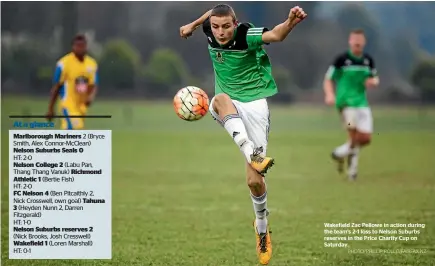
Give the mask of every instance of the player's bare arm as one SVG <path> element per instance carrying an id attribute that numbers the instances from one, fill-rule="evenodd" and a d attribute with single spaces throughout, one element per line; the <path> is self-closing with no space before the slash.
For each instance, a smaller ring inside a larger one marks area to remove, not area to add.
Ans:
<path id="1" fill-rule="evenodd" d="M 88 98 L 85 104 L 87 105 L 85 106 L 90 106 L 93 102 L 96 96 L 98 90 L 98 86 L 94 85 L 89 85 L 88 88 L 88 92 L 89 90 Z"/>
<path id="2" fill-rule="evenodd" d="M 380 79 L 379 81 L 379 77 L 375 76 L 377 77 L 373 77 L 366 79 L 365 84 L 366 88 L 373 89 L 371 88 L 375 88 L 379 85 Z"/>
<path id="3" fill-rule="evenodd" d="M 331 78 L 332 74 L 328 72 L 335 71 L 332 65 L 325 76 L 323 83 L 323 88 L 325 96 L 325 103 L 328 105 L 333 105 L 335 104 L 335 100 L 334 83 L 332 79 Z"/>
<path id="4" fill-rule="evenodd" d="M 370 57 L 369 60 L 370 73 L 370 77 L 365 80 L 365 86 L 367 89 L 371 89 L 375 88 L 379 85 L 380 81 L 379 78 L 375 65 L 373 58 Z"/>
<path id="5" fill-rule="evenodd" d="M 95 72 L 91 78 L 90 77 L 90 81 L 87 87 L 87 98 L 84 104 L 88 107 L 92 104 L 95 98 L 99 88 L 99 78 L 98 69 L 98 65 L 95 61 Z"/>
<path id="6" fill-rule="evenodd" d="M 263 32 L 262 39 L 264 43 L 280 42 L 284 40 L 292 30 L 295 26 L 307 17 L 307 15 L 303 9 L 298 6 L 291 8 L 287 20 L 280 24 L 276 26 L 271 30 L 264 33 Z"/>
<path id="7" fill-rule="evenodd" d="M 46 116 L 49 121 L 51 121 L 54 115 L 54 107 L 59 94 L 60 89 L 61 85 L 59 84 L 55 84 L 52 88 L 50 92 L 50 97 L 48 109 Z"/>
<path id="8" fill-rule="evenodd" d="M 180 37 L 187 39 L 188 37 L 192 36 L 193 32 L 201 25 L 202 25 L 207 18 L 209 18 L 210 14 L 211 14 L 211 10 L 209 10 L 196 20 L 188 24 L 181 27 L 180 28 Z"/>

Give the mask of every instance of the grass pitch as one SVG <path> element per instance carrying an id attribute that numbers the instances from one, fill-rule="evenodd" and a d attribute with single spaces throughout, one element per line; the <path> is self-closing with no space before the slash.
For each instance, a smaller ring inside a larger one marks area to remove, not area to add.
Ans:
<path id="1" fill-rule="evenodd" d="M 380 108 L 374 107 L 375 129 L 372 145 L 361 152 L 359 180 L 353 183 L 338 175 L 329 157 L 332 148 L 344 142 L 346 135 L 341 129 L 339 119 L 332 109 L 294 106 L 272 108 L 272 119 L 269 154 L 276 158 L 276 164 L 268 176 L 269 203 L 274 253 L 270 265 L 371 265 L 433 265 L 435 258 L 435 110 L 429 110 L 422 116 L 415 110 Z M 248 188 L 245 183 L 243 158 L 227 134 L 208 115 L 203 120 L 190 123 L 177 118 L 170 103 L 128 102 L 97 102 L 90 114 L 113 114 L 113 119 L 94 119 L 86 122 L 89 129 L 113 129 L 113 259 L 109 261 L 8 260 L 8 183 L 7 130 L 13 123 L 6 115 L 43 114 L 46 110 L 46 100 L 18 100 L 14 98 L 2 98 L 2 265 L 45 266 L 82 265 L 138 265 L 187 265 L 191 266 L 256 265 L 255 238 L 252 223 L 254 216 Z M 417 241 L 342 241 L 349 244 L 350 248 L 324 248 L 324 226 L 325 222 L 347 223 L 425 223 L 427 228 L 421 230 Z M 400 250 L 420 249 L 424 254 L 404 253 L 350 254 L 349 249 L 376 249 Z"/>

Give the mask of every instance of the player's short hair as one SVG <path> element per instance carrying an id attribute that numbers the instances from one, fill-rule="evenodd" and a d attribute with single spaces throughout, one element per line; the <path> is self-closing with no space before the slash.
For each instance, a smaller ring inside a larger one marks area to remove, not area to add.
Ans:
<path id="1" fill-rule="evenodd" d="M 351 30 L 350 34 L 352 34 L 365 35 L 365 31 L 363 29 L 359 28 Z"/>
<path id="2" fill-rule="evenodd" d="M 213 16 L 223 17 L 224 16 L 231 16 L 235 22 L 237 19 L 235 13 L 233 9 L 230 5 L 224 4 L 219 4 L 213 8 L 211 12 L 210 17 Z"/>
<path id="3" fill-rule="evenodd" d="M 86 43 L 87 41 L 86 36 L 83 34 L 78 34 L 73 38 L 72 43 L 73 45 L 74 43 L 82 41 Z"/>

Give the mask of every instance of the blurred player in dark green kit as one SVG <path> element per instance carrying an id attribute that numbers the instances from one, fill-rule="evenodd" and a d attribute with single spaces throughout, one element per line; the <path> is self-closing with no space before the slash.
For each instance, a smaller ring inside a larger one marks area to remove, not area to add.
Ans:
<path id="1" fill-rule="evenodd" d="M 342 172 L 345 159 L 347 158 L 348 162 L 348 176 L 350 180 L 354 180 L 357 176 L 358 170 L 358 163 L 360 148 L 369 144 L 371 140 L 371 135 L 373 131 L 373 119 L 366 93 L 366 89 L 378 87 L 379 81 L 373 58 L 364 51 L 366 40 L 363 30 L 353 30 L 349 36 L 349 43 L 350 49 L 344 53 L 336 57 L 326 73 L 324 82 L 325 102 L 329 105 L 335 105 L 342 117 L 349 134 L 349 141 L 333 150 L 332 155 L 333 159 L 338 163 L 338 170 Z"/>
<path id="2" fill-rule="evenodd" d="M 294 27 L 306 17 L 305 13 L 299 6 L 291 9 L 286 20 L 270 30 L 263 27 L 256 27 L 250 23 L 239 23 L 233 9 L 227 5 L 218 5 L 197 20 L 180 28 L 180 36 L 184 38 L 188 37 L 201 25 L 208 41 L 208 50 L 213 63 L 215 78 L 215 95 L 210 104 L 210 110 L 212 117 L 223 126 L 233 139 L 246 159 L 247 179 L 256 216 L 254 223 L 257 245 L 257 253 L 261 264 L 268 264 L 272 254 L 272 245 L 268 226 L 267 193 L 264 175 L 273 164 L 274 160 L 266 155 L 270 122 L 270 117 L 267 98 L 276 94 L 278 90 L 272 75 L 272 68 L 267 54 L 263 46 L 270 43 L 283 41 Z"/>

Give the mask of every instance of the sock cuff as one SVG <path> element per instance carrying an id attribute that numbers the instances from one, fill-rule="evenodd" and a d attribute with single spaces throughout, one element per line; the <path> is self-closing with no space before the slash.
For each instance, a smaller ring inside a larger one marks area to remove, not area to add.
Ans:
<path id="1" fill-rule="evenodd" d="M 224 124 L 231 119 L 233 119 L 242 118 L 237 114 L 228 114 L 230 115 L 226 115 L 222 120 L 222 124 Z"/>
<path id="2" fill-rule="evenodd" d="M 258 197 L 252 194 L 252 191 L 251 193 L 251 197 L 253 201 L 254 202 L 258 204 L 262 204 L 266 202 L 267 198 L 267 190 L 263 195 L 259 196 Z"/>

